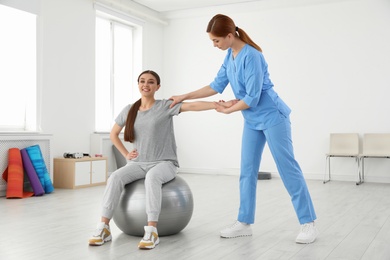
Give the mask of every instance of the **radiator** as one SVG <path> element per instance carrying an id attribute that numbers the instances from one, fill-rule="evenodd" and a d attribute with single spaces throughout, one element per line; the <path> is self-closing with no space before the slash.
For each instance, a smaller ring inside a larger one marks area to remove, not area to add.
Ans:
<path id="1" fill-rule="evenodd" d="M 28 135 L 6 134 L 0 134 L 0 174 L 2 174 L 8 165 L 8 150 L 11 148 L 15 148 L 22 149 L 34 145 L 39 145 L 47 168 L 50 174 L 51 179 L 53 178 L 52 169 L 52 159 L 50 146 L 51 140 L 51 135 L 34 134 Z M 0 197 L 5 196 L 7 184 L 1 176 L 0 181 Z M 27 178 L 25 178 L 25 182 L 29 182 Z"/>

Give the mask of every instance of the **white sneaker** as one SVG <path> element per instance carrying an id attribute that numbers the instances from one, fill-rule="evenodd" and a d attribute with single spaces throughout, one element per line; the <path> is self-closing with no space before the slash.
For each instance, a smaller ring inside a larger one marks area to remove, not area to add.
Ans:
<path id="1" fill-rule="evenodd" d="M 138 247 L 141 249 L 152 249 L 157 245 L 159 244 L 159 240 L 158 233 L 156 227 L 150 226 L 144 226 L 145 233 L 141 241 L 139 242 Z"/>
<path id="2" fill-rule="evenodd" d="M 309 222 L 311 223 L 306 223 L 302 225 L 301 226 L 301 230 L 296 239 L 296 243 L 305 244 L 313 243 L 315 240 L 318 234 L 318 231 L 316 227 L 314 222 Z"/>
<path id="3" fill-rule="evenodd" d="M 102 245 L 106 242 L 112 241 L 111 240 L 112 238 L 109 226 L 104 223 L 105 222 L 102 222 L 98 223 L 97 227 L 93 235 L 89 240 L 89 245 L 94 246 L 98 246 Z"/>
<path id="4" fill-rule="evenodd" d="M 232 238 L 246 236 L 251 236 L 252 234 L 252 230 L 250 225 L 248 224 L 242 223 L 238 221 L 236 221 L 233 225 L 229 227 L 224 229 L 220 232 L 220 236 L 224 238 Z"/>

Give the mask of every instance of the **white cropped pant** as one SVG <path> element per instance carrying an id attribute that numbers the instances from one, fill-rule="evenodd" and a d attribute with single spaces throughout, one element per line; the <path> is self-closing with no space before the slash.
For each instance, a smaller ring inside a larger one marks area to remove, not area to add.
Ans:
<path id="1" fill-rule="evenodd" d="M 125 185 L 140 179 L 145 178 L 146 204 L 146 212 L 148 217 L 148 221 L 158 221 L 159 215 L 161 211 L 162 191 L 162 184 L 166 183 L 175 178 L 178 171 L 178 169 L 172 162 L 168 161 L 153 162 L 149 163 L 144 163 L 129 161 L 125 166 L 112 173 L 109 178 L 104 192 L 102 206 L 102 217 L 110 219 L 113 217 L 114 211 L 118 204 L 121 194 L 124 189 Z"/>

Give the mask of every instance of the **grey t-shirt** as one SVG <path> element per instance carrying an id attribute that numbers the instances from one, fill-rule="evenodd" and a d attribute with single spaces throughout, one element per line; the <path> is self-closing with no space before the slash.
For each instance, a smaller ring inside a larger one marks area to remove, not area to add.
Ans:
<path id="1" fill-rule="evenodd" d="M 172 108 L 169 107 L 173 100 L 162 100 L 156 100 L 153 106 L 148 111 L 138 111 L 134 126 L 135 138 L 133 145 L 140 155 L 136 158 L 132 161 L 141 162 L 172 161 L 178 168 L 179 166 L 177 155 L 177 150 L 174 132 L 173 119 L 172 117 L 180 113 L 181 102 Z M 132 104 L 128 104 L 117 117 L 114 121 L 120 126 L 125 126 L 128 114 Z"/>

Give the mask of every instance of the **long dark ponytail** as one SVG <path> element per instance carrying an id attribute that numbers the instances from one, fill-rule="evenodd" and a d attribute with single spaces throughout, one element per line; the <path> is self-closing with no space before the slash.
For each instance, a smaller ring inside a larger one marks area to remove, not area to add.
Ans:
<path id="1" fill-rule="evenodd" d="M 141 99 L 139 99 L 132 105 L 128 113 L 124 132 L 124 140 L 133 143 L 135 139 L 135 136 L 134 125 L 137 115 L 139 109 L 141 105 Z M 159 75 L 155 72 L 150 70 L 145 70 L 147 71 L 143 71 L 138 77 L 137 82 L 138 84 L 139 82 L 140 77 L 144 74 L 149 74 L 153 75 L 156 79 L 158 85 L 160 85 L 160 79 Z"/>

